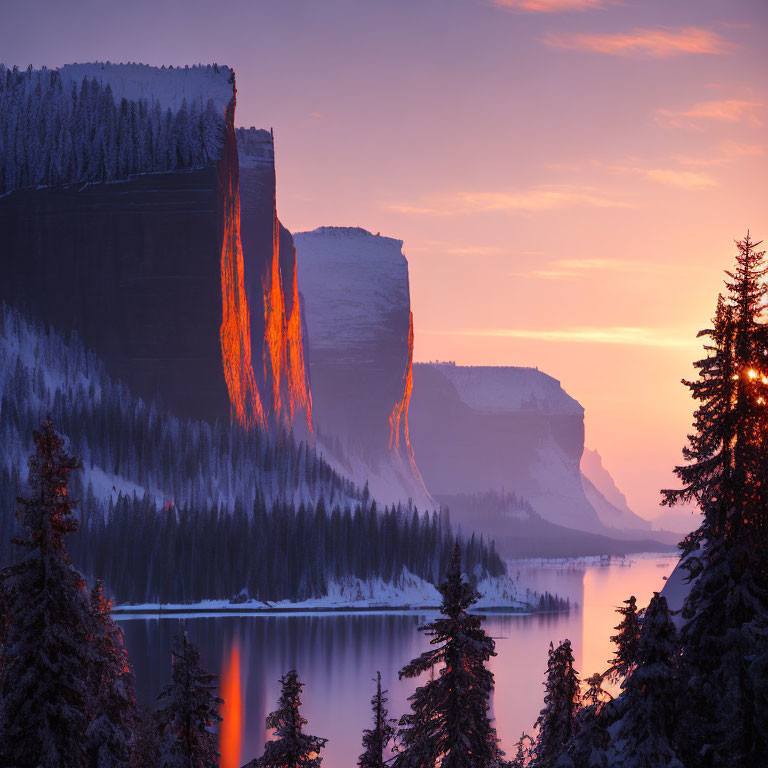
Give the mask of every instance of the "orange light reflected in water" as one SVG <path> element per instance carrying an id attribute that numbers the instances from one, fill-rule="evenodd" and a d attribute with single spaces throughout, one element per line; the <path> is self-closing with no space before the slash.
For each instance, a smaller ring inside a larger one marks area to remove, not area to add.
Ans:
<path id="1" fill-rule="evenodd" d="M 241 662 L 239 641 L 235 638 L 222 674 L 220 689 L 220 695 L 223 700 L 220 711 L 223 720 L 221 724 L 219 736 L 220 768 L 239 768 L 241 764 L 241 759 L 243 732 L 243 709 L 241 679 Z"/>

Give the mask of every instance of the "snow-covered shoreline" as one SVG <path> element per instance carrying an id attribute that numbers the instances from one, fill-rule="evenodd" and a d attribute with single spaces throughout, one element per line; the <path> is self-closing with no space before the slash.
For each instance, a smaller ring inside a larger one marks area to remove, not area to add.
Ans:
<path id="1" fill-rule="evenodd" d="M 164 603 L 118 604 L 113 607 L 113 613 L 121 615 L 213 614 L 274 614 L 391 612 L 414 611 L 438 611 L 442 597 L 434 585 L 405 571 L 395 581 L 346 579 L 341 582 L 330 582 L 326 596 L 298 601 L 269 602 L 250 599 L 234 602 L 230 600 L 210 600 L 193 603 Z M 472 608 L 480 613 L 484 611 L 523 614 L 542 612 L 537 602 L 538 594 L 521 598 L 517 584 L 507 576 L 484 579 L 476 585 L 481 597 Z"/>
<path id="2" fill-rule="evenodd" d="M 377 613 L 381 614 L 398 613 L 435 612 L 439 611 L 439 605 L 375 605 L 367 606 L 355 604 L 332 606 L 306 606 L 301 603 L 271 606 L 264 604 L 234 604 L 219 600 L 220 605 L 208 606 L 208 600 L 195 604 L 160 604 L 124 605 L 114 606 L 112 612 L 119 617 L 134 617 L 159 616 L 170 617 L 193 615 L 197 617 L 229 615 L 233 616 L 252 615 L 360 614 L 365 613 Z M 470 612 L 483 613 L 498 613 L 520 615 L 529 615 L 539 613 L 548 613 L 552 611 L 540 611 L 532 606 L 525 607 L 513 606 L 474 607 Z"/>

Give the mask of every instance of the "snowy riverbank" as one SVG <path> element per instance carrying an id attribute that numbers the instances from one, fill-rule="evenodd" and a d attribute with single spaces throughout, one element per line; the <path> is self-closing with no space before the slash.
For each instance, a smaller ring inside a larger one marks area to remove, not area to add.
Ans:
<path id="1" fill-rule="evenodd" d="M 329 583 L 326 596 L 298 601 L 265 602 L 253 599 L 237 600 L 209 600 L 191 604 L 179 603 L 161 603 L 123 604 L 114 606 L 113 612 L 117 614 L 217 613 L 275 613 L 396 611 L 407 610 L 438 610 L 442 599 L 434 585 L 406 571 L 395 581 L 349 579 Z M 538 595 L 527 594 L 524 598 L 516 582 L 506 576 L 483 579 L 477 586 L 481 598 L 473 608 L 497 612 L 528 613 L 540 611 Z"/>

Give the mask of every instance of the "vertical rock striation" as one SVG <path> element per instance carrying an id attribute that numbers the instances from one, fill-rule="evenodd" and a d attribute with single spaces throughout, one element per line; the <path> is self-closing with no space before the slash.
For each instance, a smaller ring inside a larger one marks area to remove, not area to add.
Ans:
<path id="1" fill-rule="evenodd" d="M 252 357 L 258 388 L 266 405 L 269 422 L 303 437 L 312 431 L 312 401 L 303 335 L 301 298 L 299 293 L 296 251 L 291 234 L 278 220 L 276 202 L 276 182 L 273 135 L 269 130 L 237 129 L 240 175 L 241 229 L 244 258 L 245 289 L 250 306 L 250 331 L 253 342 Z"/>
<path id="2" fill-rule="evenodd" d="M 221 268 L 222 319 L 221 326 L 221 347 L 224 373 L 228 389 L 233 418 L 244 428 L 266 428 L 267 422 L 253 367 L 251 313 L 247 295 L 243 251 L 241 240 L 241 210 L 238 151 L 234 128 L 235 95 L 227 109 L 224 150 L 218 165 L 219 228 L 222 233 Z"/>

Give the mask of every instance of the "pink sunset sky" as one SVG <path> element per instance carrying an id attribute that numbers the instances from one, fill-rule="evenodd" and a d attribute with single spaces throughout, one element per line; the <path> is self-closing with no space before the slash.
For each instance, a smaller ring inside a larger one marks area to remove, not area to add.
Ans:
<path id="1" fill-rule="evenodd" d="M 634 510 L 649 518 L 658 513 L 659 488 L 669 485 L 691 420 L 692 404 L 680 382 L 701 350 L 694 336 L 712 314 L 722 277 L 734 254 L 733 240 L 746 232 L 768 238 L 768 158 L 765 121 L 768 117 L 768 5 L 762 0 L 339 0 L 262 2 L 47 2 L 4 8 L 0 50 L 6 64 L 55 66 L 85 60 L 138 61 L 159 65 L 218 61 L 234 67 L 238 78 L 238 123 L 275 128 L 278 167 L 278 208 L 282 221 L 294 232 L 322 225 L 356 225 L 402 239 L 410 265 L 416 360 L 454 360 L 459 364 L 533 365 L 556 377 L 586 409 L 587 445 L 597 449 Z"/>

